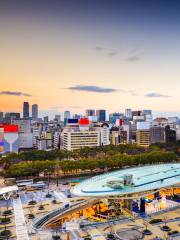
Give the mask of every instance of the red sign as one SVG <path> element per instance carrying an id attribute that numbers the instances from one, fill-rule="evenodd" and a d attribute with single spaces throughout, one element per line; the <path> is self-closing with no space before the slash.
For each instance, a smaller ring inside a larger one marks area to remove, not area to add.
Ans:
<path id="1" fill-rule="evenodd" d="M 81 125 L 88 125 L 89 123 L 89 119 L 85 118 L 83 119 L 79 119 L 78 123 Z"/>
<path id="2" fill-rule="evenodd" d="M 18 132 L 18 125 L 0 125 L 0 128 L 3 128 L 5 133 L 12 132 L 13 133 L 14 132 Z"/>
<path id="3" fill-rule="evenodd" d="M 119 121 L 119 125 L 122 126 L 123 125 L 123 121 L 120 117 Z"/>

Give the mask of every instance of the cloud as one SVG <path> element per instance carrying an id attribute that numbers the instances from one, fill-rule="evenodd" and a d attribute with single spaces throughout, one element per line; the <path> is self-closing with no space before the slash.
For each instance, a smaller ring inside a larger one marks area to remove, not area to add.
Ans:
<path id="1" fill-rule="evenodd" d="M 171 96 L 158 93 L 153 92 L 152 93 L 148 93 L 144 96 L 146 97 L 153 98 L 167 98 L 171 97 Z"/>
<path id="2" fill-rule="evenodd" d="M 89 85 L 76 85 L 68 88 L 67 89 L 75 91 L 80 91 L 89 92 L 104 93 L 110 93 L 118 91 L 118 89 L 110 88 L 101 87 L 97 86 Z"/>
<path id="3" fill-rule="evenodd" d="M 32 97 L 32 95 L 27 93 L 16 91 L 2 91 L 1 90 L 0 95 L 6 95 L 17 96 L 21 96 Z"/>
<path id="4" fill-rule="evenodd" d="M 95 49 L 97 52 L 104 52 L 108 55 L 106 56 L 112 57 L 118 55 L 119 51 L 115 49 L 112 49 L 99 46 L 96 46 Z"/>
<path id="5" fill-rule="evenodd" d="M 114 51 L 110 51 L 108 54 L 108 56 L 112 57 L 118 55 L 119 52 L 116 50 L 112 50 Z"/>
<path id="6" fill-rule="evenodd" d="M 129 52 L 126 58 L 124 59 L 127 61 L 132 62 L 136 62 L 140 60 L 141 60 L 141 58 L 144 53 L 145 52 L 141 49 L 137 48 L 132 48 L 134 49 L 129 50 Z"/>
<path id="7" fill-rule="evenodd" d="M 126 61 L 133 62 L 139 61 L 140 60 L 140 56 L 138 55 L 131 55 L 133 56 L 128 56 L 130 57 L 126 58 Z"/>
<path id="8" fill-rule="evenodd" d="M 106 49 L 105 48 L 100 46 L 96 46 L 95 50 L 97 51 L 101 51 Z"/>

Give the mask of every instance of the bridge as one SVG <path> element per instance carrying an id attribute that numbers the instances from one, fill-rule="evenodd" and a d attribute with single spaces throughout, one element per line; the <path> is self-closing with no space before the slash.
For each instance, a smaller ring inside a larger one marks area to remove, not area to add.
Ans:
<path id="1" fill-rule="evenodd" d="M 44 215 L 39 218 L 35 219 L 35 220 L 33 223 L 33 228 L 35 229 L 39 229 L 48 227 L 50 225 L 56 224 L 57 221 L 58 223 L 75 212 L 77 212 L 83 209 L 91 206 L 99 201 L 99 199 L 87 199 L 89 200 L 84 200 L 80 202 L 74 204 L 67 207 L 62 207 L 54 210 Z"/>

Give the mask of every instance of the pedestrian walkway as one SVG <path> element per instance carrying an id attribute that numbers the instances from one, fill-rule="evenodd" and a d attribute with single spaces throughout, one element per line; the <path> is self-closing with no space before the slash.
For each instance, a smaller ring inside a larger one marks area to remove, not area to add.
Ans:
<path id="1" fill-rule="evenodd" d="M 89 233 L 92 239 L 93 240 L 106 240 L 106 239 L 98 229 L 93 229 L 89 230 Z"/>
<path id="2" fill-rule="evenodd" d="M 16 198 L 18 199 L 13 199 L 13 205 L 15 218 L 16 232 L 16 239 L 19 240 L 29 240 L 28 231 L 27 233 L 27 228 L 24 216 L 21 200 L 20 198 Z"/>
<path id="3" fill-rule="evenodd" d="M 70 204 L 70 202 L 66 195 L 62 192 L 56 191 L 54 191 L 54 195 L 57 200 L 64 203 L 65 204 Z"/>
<path id="4" fill-rule="evenodd" d="M 70 230 L 70 239 L 75 240 L 77 240 L 81 239 L 79 232 L 76 230 Z"/>

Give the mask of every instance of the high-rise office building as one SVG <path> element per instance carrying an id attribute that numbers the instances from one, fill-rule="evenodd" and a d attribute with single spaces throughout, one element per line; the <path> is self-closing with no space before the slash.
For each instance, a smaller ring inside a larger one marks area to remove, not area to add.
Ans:
<path id="1" fill-rule="evenodd" d="M 55 115 L 55 116 L 54 120 L 58 123 L 62 122 L 61 121 L 61 115 Z"/>
<path id="2" fill-rule="evenodd" d="M 148 147 L 150 144 L 150 130 L 148 129 L 138 129 L 136 132 L 136 141 L 137 145 L 143 146 L 144 147 Z"/>
<path id="3" fill-rule="evenodd" d="M 142 111 L 138 110 L 136 111 L 132 111 L 132 117 L 137 116 L 141 116 Z"/>
<path id="4" fill-rule="evenodd" d="M 64 111 L 64 119 L 69 119 L 71 116 L 70 111 Z"/>
<path id="5" fill-rule="evenodd" d="M 3 119 L 3 123 L 8 124 L 12 124 L 12 121 L 15 120 L 20 119 L 20 113 L 12 112 L 6 112 Z"/>
<path id="6" fill-rule="evenodd" d="M 48 123 L 49 122 L 49 118 L 50 117 L 46 116 L 44 118 L 44 123 Z"/>
<path id="7" fill-rule="evenodd" d="M 25 119 L 29 118 L 29 103 L 28 102 L 24 102 L 23 105 L 23 118 L 27 118 Z"/>
<path id="8" fill-rule="evenodd" d="M 33 104 L 32 107 L 32 119 L 37 119 L 38 117 L 38 105 L 37 104 Z"/>
<path id="9" fill-rule="evenodd" d="M 141 111 L 143 112 L 140 114 L 145 115 L 152 115 L 152 110 L 147 109 L 149 110 L 146 109 Z"/>
<path id="10" fill-rule="evenodd" d="M 7 118 L 16 119 L 20 119 L 20 113 L 12 112 L 6 112 L 4 117 Z"/>
<path id="11" fill-rule="evenodd" d="M 133 118 L 132 117 L 132 110 L 130 109 L 125 109 L 125 117 L 129 119 Z"/>
<path id="12" fill-rule="evenodd" d="M 172 129 L 171 129 L 169 125 L 168 124 L 165 128 L 165 138 L 166 144 L 175 143 L 176 141 L 176 131 Z"/>
<path id="13" fill-rule="evenodd" d="M 97 110 L 96 113 L 97 118 L 99 122 L 103 122 L 106 121 L 106 110 L 100 109 L 101 110 Z"/>
<path id="14" fill-rule="evenodd" d="M 61 148 L 65 150 L 71 151 L 82 148 L 83 147 L 95 147 L 100 146 L 100 131 L 90 130 L 83 130 L 83 131 L 76 129 L 75 130 L 72 128 L 64 128 L 61 134 Z"/>
<path id="15" fill-rule="evenodd" d="M 113 124 L 115 124 L 118 119 L 119 121 L 120 117 L 122 120 L 123 115 L 120 113 L 117 112 L 109 114 L 109 122 Z"/>
<path id="16" fill-rule="evenodd" d="M 165 132 L 165 128 L 160 126 L 154 126 L 150 128 L 150 142 L 151 144 L 158 143 L 165 143 L 166 138 L 165 135 L 166 137 Z"/>
<path id="17" fill-rule="evenodd" d="M 93 109 L 87 109 L 85 112 L 87 117 L 91 116 L 95 116 L 95 110 Z"/>
<path id="18" fill-rule="evenodd" d="M 69 120 L 71 116 L 70 111 L 64 111 L 64 125 L 66 125 L 68 118 Z"/>
<path id="19" fill-rule="evenodd" d="M 150 128 L 151 124 L 148 122 L 137 122 L 136 138 L 136 141 L 137 145 L 144 146 L 144 147 L 148 147 L 150 144 Z"/>

